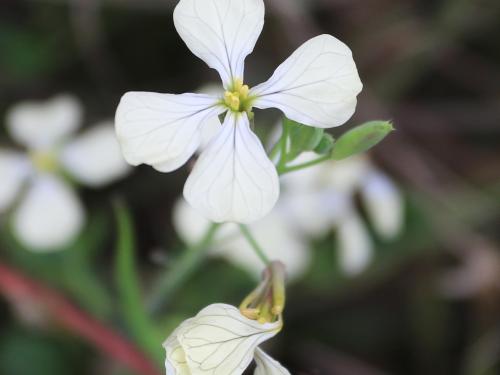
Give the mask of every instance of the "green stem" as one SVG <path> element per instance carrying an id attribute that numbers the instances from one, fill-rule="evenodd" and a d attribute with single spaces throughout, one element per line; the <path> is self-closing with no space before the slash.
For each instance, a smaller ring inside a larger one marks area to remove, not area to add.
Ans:
<path id="1" fill-rule="evenodd" d="M 205 250 L 207 250 L 213 239 L 216 232 L 221 225 L 213 223 L 209 228 L 199 242 L 187 248 L 179 259 L 175 263 L 171 270 L 164 275 L 158 282 L 158 284 L 154 287 L 149 304 L 150 308 L 153 313 L 159 312 L 170 300 L 180 287 L 196 270 L 202 262 L 205 255 Z"/>
<path id="2" fill-rule="evenodd" d="M 163 354 L 160 345 L 163 339 L 157 329 L 144 307 L 140 285 L 140 280 L 136 265 L 135 254 L 135 237 L 131 215 L 124 205 L 118 202 L 115 206 L 115 213 L 118 233 L 116 259 L 115 262 L 115 280 L 117 285 L 121 311 L 128 328 L 140 347 L 148 353 L 158 364 L 162 362 Z"/>
<path id="3" fill-rule="evenodd" d="M 327 161 L 331 159 L 331 155 L 326 155 L 324 156 L 311 161 L 293 166 L 288 167 L 286 166 L 282 166 L 278 165 L 277 169 L 279 175 L 284 175 L 284 174 L 304 169 L 321 163 Z"/>
<path id="4" fill-rule="evenodd" d="M 250 245 L 254 250 L 257 255 L 262 261 L 266 266 L 268 266 L 272 263 L 256 240 L 251 233 L 247 226 L 243 224 L 240 224 L 239 227 L 241 232 Z"/>
<path id="5" fill-rule="evenodd" d="M 270 152 L 269 153 L 269 159 L 273 161 L 275 161 L 274 160 L 280 151 L 281 145 L 281 137 L 274 145 Z"/>
<path id="6" fill-rule="evenodd" d="M 285 122 L 286 121 L 283 121 L 282 130 L 282 134 L 279 142 L 280 152 L 280 158 L 278 164 L 278 169 L 283 168 L 285 168 L 287 161 L 287 154 L 288 128 Z"/>

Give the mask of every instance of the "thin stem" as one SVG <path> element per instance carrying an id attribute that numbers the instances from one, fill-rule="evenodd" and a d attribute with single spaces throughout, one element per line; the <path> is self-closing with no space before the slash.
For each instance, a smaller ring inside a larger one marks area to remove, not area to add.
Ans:
<path id="1" fill-rule="evenodd" d="M 283 122 L 282 129 L 282 134 L 279 142 L 280 148 L 280 158 L 278 164 L 278 169 L 285 168 L 287 161 L 287 154 L 288 132 L 288 128 L 285 122 Z"/>
<path id="2" fill-rule="evenodd" d="M 213 223 L 209 228 L 199 242 L 187 248 L 179 259 L 175 263 L 171 270 L 164 275 L 153 289 L 149 305 L 152 312 L 157 313 L 167 304 L 180 287 L 198 268 L 202 262 L 203 258 L 217 231 L 221 225 Z"/>
<path id="3" fill-rule="evenodd" d="M 304 169 L 321 163 L 327 161 L 331 159 L 331 155 L 326 155 L 324 156 L 311 161 L 293 166 L 288 167 L 286 166 L 280 166 L 278 165 L 277 169 L 279 175 L 284 175 L 284 174 Z"/>
<path id="4" fill-rule="evenodd" d="M 269 159 L 273 161 L 274 161 L 276 157 L 280 151 L 281 145 L 281 137 L 274 145 L 269 153 Z"/>
<path id="5" fill-rule="evenodd" d="M 240 224 L 239 227 L 241 232 L 250 245 L 258 256 L 266 266 L 270 266 L 271 262 L 268 257 L 263 250 L 251 233 L 247 226 L 243 224 Z"/>

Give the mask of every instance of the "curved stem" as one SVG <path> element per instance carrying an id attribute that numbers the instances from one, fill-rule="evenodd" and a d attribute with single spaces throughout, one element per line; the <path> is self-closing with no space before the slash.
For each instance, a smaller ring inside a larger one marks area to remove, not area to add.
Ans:
<path id="1" fill-rule="evenodd" d="M 268 266 L 272 263 L 256 240 L 251 233 L 247 226 L 243 224 L 240 224 L 239 227 L 241 232 L 245 238 L 254 250 L 257 255 L 262 261 L 266 266 Z"/>
<path id="2" fill-rule="evenodd" d="M 60 324 L 79 338 L 86 341 L 92 345 L 100 352 L 105 353 L 112 358 L 126 366 L 135 373 L 146 375 L 161 375 L 162 373 L 135 345 L 129 342 L 122 336 L 105 325 L 98 319 L 79 308 L 55 290 L 51 289 L 39 280 L 32 279 L 6 264 L 0 262 L 0 294 L 6 296 L 8 300 L 30 306 L 37 306 L 42 311 L 49 314 Z"/>
<path id="3" fill-rule="evenodd" d="M 324 156 L 316 159 L 302 164 L 300 164 L 293 166 L 288 167 L 286 166 L 278 166 L 277 168 L 279 176 L 280 175 L 304 169 L 321 163 L 331 159 L 330 155 L 326 155 Z"/>
<path id="4" fill-rule="evenodd" d="M 159 312 L 169 301 L 182 284 L 193 274 L 201 263 L 209 246 L 213 239 L 216 232 L 221 225 L 213 223 L 206 232 L 202 239 L 197 243 L 187 248 L 179 259 L 175 263 L 169 272 L 164 275 L 153 289 L 149 305 L 153 313 Z"/>

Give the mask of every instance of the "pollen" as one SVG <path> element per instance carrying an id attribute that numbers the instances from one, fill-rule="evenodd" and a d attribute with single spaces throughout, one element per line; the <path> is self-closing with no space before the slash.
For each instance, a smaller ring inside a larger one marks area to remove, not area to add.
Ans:
<path id="1" fill-rule="evenodd" d="M 233 111 L 237 112 L 241 112 L 250 111 L 251 107 L 251 99 L 249 95 L 250 90 L 248 85 L 244 85 L 242 80 L 238 79 L 235 79 L 230 89 L 224 93 L 224 103 L 227 107 Z"/>

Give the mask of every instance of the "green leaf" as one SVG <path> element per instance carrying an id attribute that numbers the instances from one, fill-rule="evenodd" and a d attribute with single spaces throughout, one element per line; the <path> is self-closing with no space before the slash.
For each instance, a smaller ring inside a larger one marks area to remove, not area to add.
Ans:
<path id="1" fill-rule="evenodd" d="M 304 125 L 289 119 L 285 117 L 283 120 L 283 125 L 287 128 L 290 142 L 287 157 L 287 161 L 291 161 L 298 157 L 302 152 L 314 150 L 320 143 L 324 134 L 324 130 L 322 129 Z"/>
<path id="2" fill-rule="evenodd" d="M 315 147 L 314 151 L 318 154 L 321 155 L 325 155 L 329 154 L 332 150 L 334 146 L 335 142 L 335 140 L 330 134 L 326 133 L 324 133 L 319 144 Z"/>
<path id="3" fill-rule="evenodd" d="M 151 355 L 151 357 L 160 363 L 163 361 L 163 354 L 161 344 L 164 338 L 160 336 L 154 324 L 146 312 L 142 298 L 139 281 L 139 277 L 136 270 L 135 259 L 135 236 L 130 215 L 126 207 L 122 203 L 117 203 L 115 209 L 118 231 L 117 252 L 115 264 L 115 276 L 118 289 L 122 313 L 128 328 L 141 348 Z"/>
<path id="4" fill-rule="evenodd" d="M 383 140 L 388 134 L 394 130 L 392 123 L 385 121 L 372 121 L 356 127 L 347 132 L 340 137 L 335 144 L 332 153 L 332 158 L 336 160 L 341 160 L 368 150 Z"/>

